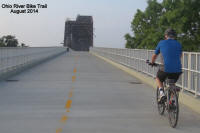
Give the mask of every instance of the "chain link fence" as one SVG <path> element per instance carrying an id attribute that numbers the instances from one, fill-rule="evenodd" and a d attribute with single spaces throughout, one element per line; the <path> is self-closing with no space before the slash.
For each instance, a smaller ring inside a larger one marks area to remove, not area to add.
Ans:
<path id="1" fill-rule="evenodd" d="M 29 48 L 31 47 L 15 48 L 11 48 L 1 47 L 0 50 L 0 77 L 3 75 L 5 75 L 10 72 L 17 70 L 30 65 L 36 64 L 43 61 L 53 57 L 62 53 L 66 51 L 66 48 L 62 47 L 35 47 Z"/>
<path id="2" fill-rule="evenodd" d="M 90 51 L 104 57 L 133 69 L 137 71 L 148 75 L 155 78 L 157 71 L 158 68 L 153 67 L 153 68 L 149 66 L 146 62 L 146 60 L 151 60 L 151 58 L 154 52 L 153 50 L 137 49 L 126 49 L 112 48 L 108 48 L 92 47 L 94 48 L 90 48 Z M 183 73 L 180 77 L 177 83 L 177 85 L 187 91 L 193 93 L 195 97 L 200 96 L 200 53 L 188 52 L 183 52 L 182 63 L 182 71 Z M 161 60 L 159 56 L 156 63 L 161 63 Z"/>

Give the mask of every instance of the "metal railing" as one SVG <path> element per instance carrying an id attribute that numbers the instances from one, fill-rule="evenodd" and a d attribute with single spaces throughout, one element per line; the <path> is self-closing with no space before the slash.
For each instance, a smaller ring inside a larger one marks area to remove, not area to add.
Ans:
<path id="1" fill-rule="evenodd" d="M 92 47 L 94 48 L 90 48 L 90 51 L 113 61 L 124 65 L 137 71 L 148 75 L 155 78 L 157 71 L 158 68 L 153 68 L 147 65 L 146 62 L 147 59 L 151 60 L 151 58 L 154 52 L 154 50 L 136 49 L 126 49 L 112 48 L 108 48 Z M 183 74 L 180 77 L 177 83 L 177 86 L 184 88 L 182 89 L 188 91 L 194 94 L 195 97 L 200 96 L 200 53 L 190 52 L 183 52 L 182 63 L 182 70 Z M 157 63 L 161 63 L 160 57 L 158 57 L 157 62 Z"/>
<path id="2" fill-rule="evenodd" d="M 39 63 L 39 62 L 55 56 L 67 50 L 63 47 L 25 47 L 13 48 L 1 47 L 0 50 L 0 76 L 14 70 L 16 70 L 25 66 L 33 64 Z"/>

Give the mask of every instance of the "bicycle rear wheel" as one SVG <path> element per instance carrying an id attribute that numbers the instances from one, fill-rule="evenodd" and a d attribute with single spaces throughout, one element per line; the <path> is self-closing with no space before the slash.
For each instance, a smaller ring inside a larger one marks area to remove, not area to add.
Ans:
<path id="1" fill-rule="evenodd" d="M 156 99 L 157 103 L 158 111 L 160 115 L 163 115 L 165 110 L 165 105 L 164 101 L 162 102 L 159 101 L 160 97 L 160 92 L 159 88 L 157 88 L 156 95 Z"/>
<path id="2" fill-rule="evenodd" d="M 174 89 L 170 89 L 168 93 L 168 98 L 167 102 L 168 106 L 168 115 L 170 126 L 174 128 L 177 126 L 179 114 L 179 108 L 178 97 L 176 91 Z"/>

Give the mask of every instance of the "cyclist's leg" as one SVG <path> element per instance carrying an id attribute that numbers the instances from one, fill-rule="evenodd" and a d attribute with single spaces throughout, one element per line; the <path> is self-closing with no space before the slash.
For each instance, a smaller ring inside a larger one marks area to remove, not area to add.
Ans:
<path id="1" fill-rule="evenodd" d="M 157 78 L 156 79 L 157 85 L 159 88 L 159 93 L 160 97 L 159 101 L 163 101 L 166 97 L 164 92 L 164 88 L 163 83 L 165 80 L 167 76 L 167 75 L 164 71 L 160 70 L 157 72 Z"/>
<path id="2" fill-rule="evenodd" d="M 168 78 L 170 79 L 174 79 L 177 83 L 177 81 L 179 78 L 181 74 L 182 73 L 172 73 L 168 74 Z"/>
<path id="3" fill-rule="evenodd" d="M 182 73 L 181 72 L 179 73 L 172 73 L 168 74 L 168 78 L 170 79 L 174 79 L 176 83 Z M 181 89 L 182 88 L 176 87 L 176 91 L 178 91 L 178 93 Z"/>
<path id="4" fill-rule="evenodd" d="M 158 77 L 156 77 L 156 83 L 159 88 L 164 88 L 163 85 L 163 81 L 162 83 Z"/>
<path id="5" fill-rule="evenodd" d="M 156 82 L 158 87 L 161 88 L 165 88 L 163 86 L 163 82 L 164 82 L 167 76 L 168 75 L 164 72 L 160 70 L 158 70 L 156 78 Z"/>

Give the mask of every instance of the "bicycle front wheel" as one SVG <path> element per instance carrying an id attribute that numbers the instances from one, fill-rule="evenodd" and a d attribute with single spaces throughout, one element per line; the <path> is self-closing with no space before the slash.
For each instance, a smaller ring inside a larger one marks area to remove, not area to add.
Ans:
<path id="1" fill-rule="evenodd" d="M 167 107 L 168 105 L 168 115 L 170 126 L 174 128 L 177 126 L 179 114 L 179 108 L 178 97 L 176 91 L 174 89 L 170 89 L 168 92 L 167 105 L 168 103 Z"/>

